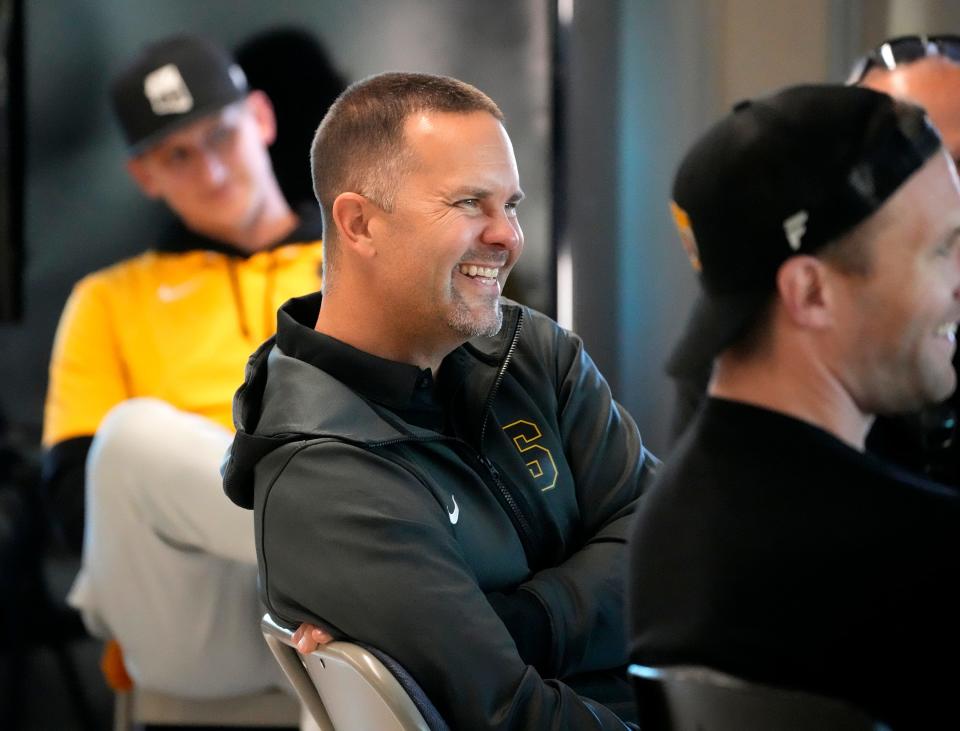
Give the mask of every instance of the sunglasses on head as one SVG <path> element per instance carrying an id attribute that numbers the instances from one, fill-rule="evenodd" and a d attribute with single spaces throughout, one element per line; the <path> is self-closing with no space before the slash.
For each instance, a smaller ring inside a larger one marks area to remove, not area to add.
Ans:
<path id="1" fill-rule="evenodd" d="M 855 63 L 846 83 L 852 85 L 861 82 L 871 69 L 876 68 L 891 70 L 927 57 L 943 57 L 960 64 L 960 36 L 946 34 L 944 35 L 914 35 L 902 36 L 885 41 L 863 56 Z"/>

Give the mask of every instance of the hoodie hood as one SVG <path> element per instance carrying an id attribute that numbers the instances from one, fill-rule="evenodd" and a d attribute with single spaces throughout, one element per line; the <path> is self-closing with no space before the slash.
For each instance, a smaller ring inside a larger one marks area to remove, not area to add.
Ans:
<path id="1" fill-rule="evenodd" d="M 259 461 L 273 451 L 286 444 L 330 437 L 357 444 L 372 444 L 399 439 L 433 436 L 432 432 L 414 427 L 401 430 L 386 420 L 369 404 L 348 387 L 320 369 L 284 354 L 272 338 L 259 348 L 248 363 L 245 381 L 234 398 L 235 437 L 221 468 L 225 492 L 235 504 L 248 509 L 253 507 L 254 468 Z"/>

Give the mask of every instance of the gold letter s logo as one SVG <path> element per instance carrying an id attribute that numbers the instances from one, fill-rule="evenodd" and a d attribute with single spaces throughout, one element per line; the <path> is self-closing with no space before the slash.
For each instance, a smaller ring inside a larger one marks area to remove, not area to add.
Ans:
<path id="1" fill-rule="evenodd" d="M 537 425 L 532 422 L 524 420 L 517 420 L 503 427 L 503 431 L 511 438 L 519 452 L 526 458 L 530 458 L 526 464 L 531 475 L 542 491 L 550 490 L 556 486 L 558 472 L 551 451 L 536 442 L 543 436 Z"/>

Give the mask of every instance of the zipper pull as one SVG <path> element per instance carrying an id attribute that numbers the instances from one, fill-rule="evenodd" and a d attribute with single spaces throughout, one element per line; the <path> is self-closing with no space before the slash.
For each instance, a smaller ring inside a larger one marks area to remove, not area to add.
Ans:
<path id="1" fill-rule="evenodd" d="M 480 460 L 483 465 L 490 473 L 495 479 L 500 480 L 500 476 L 498 470 L 494 464 L 486 455 L 480 454 Z"/>

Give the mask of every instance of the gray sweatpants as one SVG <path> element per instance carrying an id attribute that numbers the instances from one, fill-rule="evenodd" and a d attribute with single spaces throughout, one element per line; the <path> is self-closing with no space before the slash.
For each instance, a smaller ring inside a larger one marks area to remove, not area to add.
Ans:
<path id="1" fill-rule="evenodd" d="M 211 421 L 178 410 L 157 399 L 132 399 L 111 410 L 96 434 L 86 465 L 86 515 L 82 567 L 68 599 L 82 613 L 89 630 L 97 636 L 116 638 L 122 646 L 129 674 L 142 687 L 188 697 L 229 696 L 286 684 L 258 629 L 263 610 L 256 591 L 257 576 L 252 513 L 233 505 L 223 493 L 219 466 L 233 435 Z"/>

